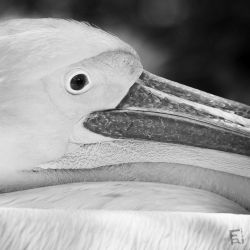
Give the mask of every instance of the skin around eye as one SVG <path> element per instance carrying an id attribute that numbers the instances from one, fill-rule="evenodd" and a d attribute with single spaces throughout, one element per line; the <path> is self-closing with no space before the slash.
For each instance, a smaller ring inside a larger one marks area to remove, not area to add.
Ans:
<path id="1" fill-rule="evenodd" d="M 80 94 L 85 92 L 90 88 L 91 84 L 90 78 L 87 73 L 86 73 L 82 71 L 75 71 L 77 72 L 73 72 L 69 75 L 68 76 L 66 80 L 66 84 L 65 87 L 67 91 L 71 94 L 76 94 L 74 95 Z"/>

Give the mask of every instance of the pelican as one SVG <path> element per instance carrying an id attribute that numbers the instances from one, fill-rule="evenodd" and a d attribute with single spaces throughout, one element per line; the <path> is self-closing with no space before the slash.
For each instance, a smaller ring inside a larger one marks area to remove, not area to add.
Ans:
<path id="1" fill-rule="evenodd" d="M 137 53 L 133 48 L 115 36 L 86 23 L 60 19 L 47 18 L 43 19 L 17 19 L 0 22 L 0 186 L 0 249 L 234 249 L 239 246 L 245 249 L 250 247 L 249 215 L 250 197 L 250 107 L 246 105 L 209 94 L 157 76 L 144 70 Z"/>

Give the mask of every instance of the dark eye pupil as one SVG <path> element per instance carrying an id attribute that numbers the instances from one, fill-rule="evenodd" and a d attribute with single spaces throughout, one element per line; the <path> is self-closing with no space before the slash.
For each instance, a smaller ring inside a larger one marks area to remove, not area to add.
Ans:
<path id="1" fill-rule="evenodd" d="M 71 79 L 70 84 L 71 88 L 76 91 L 83 89 L 88 83 L 88 79 L 86 75 L 82 74 L 78 74 L 76 75 Z"/>

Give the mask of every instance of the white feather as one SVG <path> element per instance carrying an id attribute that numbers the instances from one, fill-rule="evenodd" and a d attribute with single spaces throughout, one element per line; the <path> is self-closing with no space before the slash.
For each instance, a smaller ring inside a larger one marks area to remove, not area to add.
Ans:
<path id="1" fill-rule="evenodd" d="M 103 30 L 95 28 L 85 23 L 60 19 L 45 18 L 45 19 L 22 19 L 11 20 L 0 23 L 0 77 L 7 76 L 6 80 L 10 81 L 17 80 L 24 78 L 38 78 L 42 75 L 48 74 L 54 70 L 84 59 L 92 57 L 107 51 L 128 49 L 132 54 L 136 55 L 136 52 L 129 46 L 116 37 L 104 32 Z"/>
<path id="2" fill-rule="evenodd" d="M 197 249 L 208 250 L 250 249 L 250 232 L 249 227 L 250 221 L 250 217 L 246 215 L 218 214 L 153 212 L 119 211 L 91 210 L 52 210 L 20 209 L 2 208 L 0 211 L 0 245 L 2 250 L 12 249 L 15 250 L 32 250 L 36 249 L 71 250 L 85 249 L 92 250 L 102 249 L 109 250 L 154 250 L 184 250 L 182 249 L 191 250 Z M 238 240 L 240 243 L 234 243 Z"/>

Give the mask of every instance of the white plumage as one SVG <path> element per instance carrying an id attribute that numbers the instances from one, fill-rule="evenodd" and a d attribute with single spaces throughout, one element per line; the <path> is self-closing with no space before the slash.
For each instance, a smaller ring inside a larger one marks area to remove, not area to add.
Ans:
<path id="1" fill-rule="evenodd" d="M 1 53 L 0 66 L 0 76 L 3 82 L 13 81 L 13 78 L 19 82 L 23 78 L 30 80 L 34 77 L 35 79 L 43 77 L 58 69 L 80 61 L 84 59 L 94 57 L 106 51 L 121 50 L 126 50 L 134 54 L 136 54 L 132 48 L 113 35 L 108 34 L 100 29 L 95 28 L 88 24 L 71 20 L 53 19 L 48 17 L 43 19 L 22 19 L 5 21 L 0 24 L 0 49 Z"/>
<path id="2" fill-rule="evenodd" d="M 141 249 L 152 250 L 160 250 L 185 249 L 189 250 L 198 249 L 206 250 L 243 249 L 248 249 L 250 246 L 249 240 L 250 236 L 249 229 L 249 215 L 220 214 L 151 212 L 122 211 L 68 210 L 48 210 L 26 209 L 0 209 L 1 219 L 1 224 L 0 231 L 1 235 L 0 242 L 2 249 L 13 249 L 17 250 L 28 249 L 45 249 L 62 250 L 87 249 L 94 250 L 98 249 L 127 250 Z"/>

